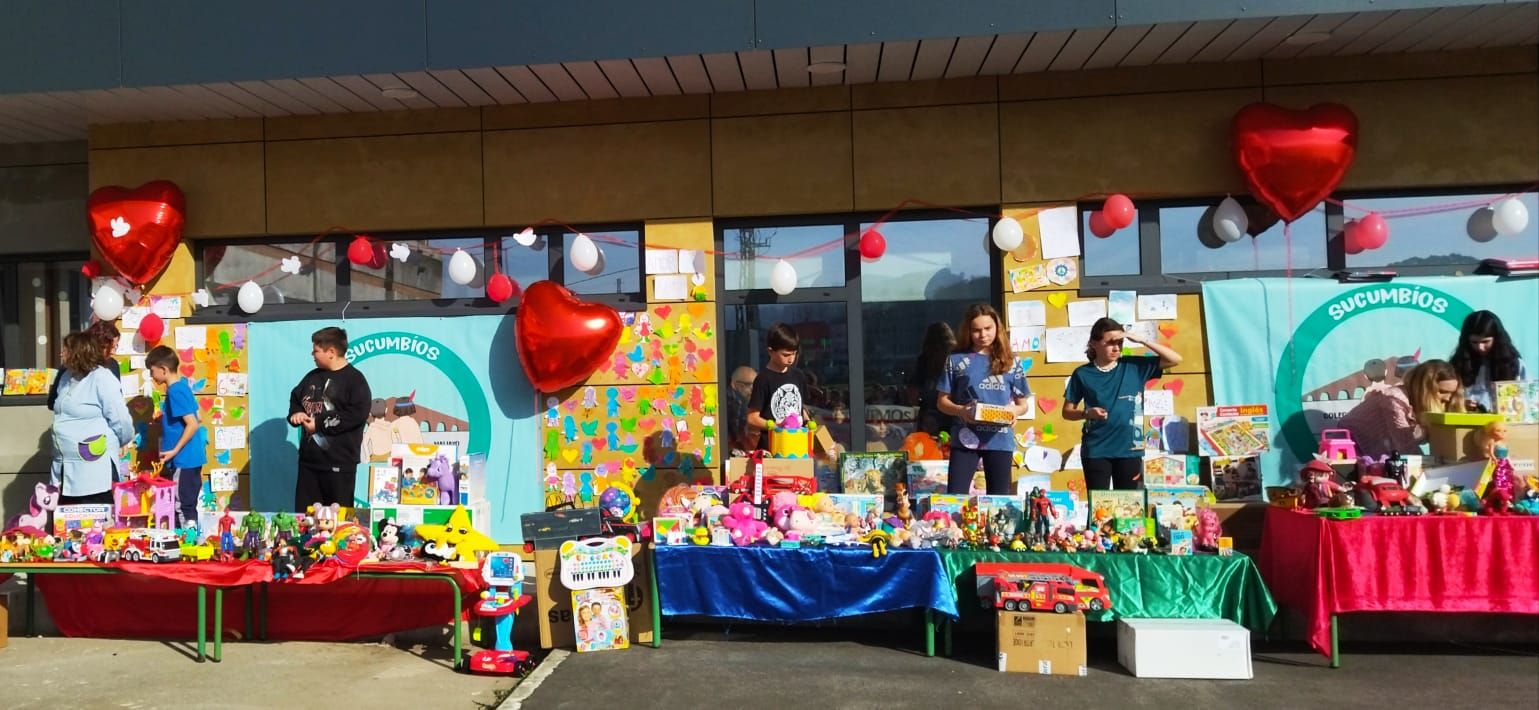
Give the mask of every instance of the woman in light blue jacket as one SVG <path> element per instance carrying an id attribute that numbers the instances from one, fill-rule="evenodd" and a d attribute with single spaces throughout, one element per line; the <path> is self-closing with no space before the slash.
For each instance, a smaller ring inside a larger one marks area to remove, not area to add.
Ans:
<path id="1" fill-rule="evenodd" d="M 100 366 L 103 343 L 88 333 L 72 333 L 63 340 L 64 368 L 59 375 L 58 398 L 54 405 L 52 481 L 61 491 L 60 504 L 111 504 L 111 492 L 121 448 L 131 442 L 134 436 L 134 427 L 118 380 Z"/>

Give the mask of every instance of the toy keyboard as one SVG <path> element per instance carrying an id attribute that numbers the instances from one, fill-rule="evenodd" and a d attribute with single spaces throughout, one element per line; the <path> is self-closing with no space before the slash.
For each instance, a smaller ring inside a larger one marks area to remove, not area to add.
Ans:
<path id="1" fill-rule="evenodd" d="M 562 543 L 559 552 L 561 569 L 560 574 L 562 583 L 570 590 L 576 590 L 625 586 L 632 580 L 634 573 L 631 555 L 634 543 L 627 537 L 591 538 L 579 541 L 571 540 Z"/>

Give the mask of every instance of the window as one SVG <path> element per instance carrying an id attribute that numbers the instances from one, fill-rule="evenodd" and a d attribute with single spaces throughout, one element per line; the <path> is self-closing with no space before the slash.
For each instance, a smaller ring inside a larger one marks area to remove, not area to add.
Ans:
<path id="1" fill-rule="evenodd" d="M 1285 226 L 1280 220 L 1255 237 L 1243 236 L 1233 243 L 1225 243 L 1212 233 L 1212 224 L 1216 204 L 1158 208 L 1158 235 L 1162 272 L 1168 274 L 1201 274 L 1264 271 L 1305 271 L 1327 267 L 1324 208 L 1317 208 L 1302 216 L 1292 224 L 1288 239 L 1284 236 Z"/>
<path id="2" fill-rule="evenodd" d="M 477 236 L 443 239 L 397 240 L 385 246 L 390 249 L 400 244 L 410 251 L 406 261 L 387 256 L 381 269 L 350 264 L 352 301 L 386 301 L 479 298 L 485 295 L 486 264 L 484 238 Z M 459 285 L 449 278 L 448 265 L 456 250 L 463 250 L 476 264 L 476 276 L 469 284 Z"/>
<path id="3" fill-rule="evenodd" d="M 815 418 L 847 450 L 896 450 L 914 428 L 917 402 L 907 389 L 927 323 L 943 322 L 953 326 L 970 303 L 997 301 L 998 284 L 987 218 L 960 219 L 955 213 L 900 213 L 877 227 L 888 243 L 884 256 L 872 262 L 860 258 L 856 236 L 873 227 L 874 215 L 839 218 L 799 218 L 718 222 L 722 313 L 723 393 L 740 382 L 739 368 L 760 369 L 765 359 L 764 331 L 777 322 L 785 322 L 798 332 L 802 344 L 798 364 L 814 382 L 807 404 Z M 798 290 L 781 297 L 769 289 L 770 270 L 783 257 L 797 270 Z M 729 437 L 738 423 L 728 420 Z"/>
<path id="4" fill-rule="evenodd" d="M 90 282 L 79 272 L 86 258 L 83 254 L 55 257 L 28 257 L 24 260 L 0 261 L 0 365 L 5 369 L 58 368 L 59 350 L 64 336 L 87 325 L 90 317 Z"/>
<path id="5" fill-rule="evenodd" d="M 515 236 L 504 236 L 501 241 L 502 250 L 498 268 L 517 283 L 521 291 L 534 282 L 551 279 L 551 251 L 548 246 L 552 238 L 541 234 L 531 235 L 532 243 L 527 246 L 520 244 Z"/>
<path id="6" fill-rule="evenodd" d="M 234 303 L 239 288 L 248 281 L 255 281 L 263 288 L 266 305 L 290 303 L 323 303 L 337 301 L 337 240 L 323 240 L 313 243 L 306 241 L 243 242 L 206 245 L 201 251 L 202 284 L 210 293 L 212 303 L 228 306 Z M 279 268 L 283 260 L 297 258 L 299 267 L 297 275 L 286 272 Z"/>
<path id="7" fill-rule="evenodd" d="M 1486 201 L 1495 202 L 1508 193 L 1497 192 L 1482 194 L 1455 194 L 1347 199 L 1346 217 L 1355 218 L 1369 211 L 1381 211 L 1388 214 L 1389 236 L 1384 246 L 1379 249 L 1344 255 L 1346 266 L 1353 270 L 1383 268 L 1400 272 L 1419 267 L 1453 268 L 1467 272 L 1481 260 L 1488 258 L 1534 258 L 1539 255 L 1539 193 L 1528 192 L 1517 196 L 1531 215 L 1527 227 L 1516 235 L 1498 235 L 1490 225 L 1490 211 L 1477 206 L 1402 217 L 1395 216 L 1394 212 L 1421 208 Z"/>
<path id="8" fill-rule="evenodd" d="M 640 294 L 642 290 L 641 267 L 641 255 L 642 243 L 639 229 L 584 232 L 595 242 L 601 253 L 600 263 L 591 274 L 578 271 L 563 255 L 563 284 L 576 294 Z M 576 234 L 568 232 L 560 235 L 562 245 L 570 245 Z"/>
<path id="9" fill-rule="evenodd" d="M 1133 225 L 1116 231 L 1104 238 L 1093 235 L 1089 226 L 1090 215 L 1101 205 L 1090 207 L 1082 207 L 1080 214 L 1080 230 L 1083 246 L 1083 262 L 1086 276 L 1110 276 L 1135 275 L 1139 273 L 1141 264 L 1141 226 L 1136 213 Z"/>

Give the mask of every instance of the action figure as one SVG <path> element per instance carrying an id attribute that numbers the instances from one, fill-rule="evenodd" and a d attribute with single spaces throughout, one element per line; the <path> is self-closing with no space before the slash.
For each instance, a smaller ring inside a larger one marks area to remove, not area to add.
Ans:
<path id="1" fill-rule="evenodd" d="M 975 549 L 979 548 L 983 541 L 984 530 L 983 517 L 977 507 L 977 498 L 970 498 L 961 511 L 961 524 L 963 539 L 967 544 Z"/>
<path id="2" fill-rule="evenodd" d="M 1054 519 L 1054 511 L 1050 500 L 1040 488 L 1033 488 L 1028 497 L 1032 526 L 1030 539 L 1033 545 L 1046 544 Z"/>

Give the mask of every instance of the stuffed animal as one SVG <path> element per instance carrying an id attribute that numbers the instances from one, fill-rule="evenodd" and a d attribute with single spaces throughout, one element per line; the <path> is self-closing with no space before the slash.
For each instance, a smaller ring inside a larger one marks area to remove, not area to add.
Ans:
<path id="1" fill-rule="evenodd" d="M 753 505 L 746 502 L 738 502 L 730 506 L 729 513 L 721 519 L 721 523 L 730 533 L 732 543 L 737 546 L 745 546 L 754 544 L 762 539 L 769 525 L 753 516 Z"/>

